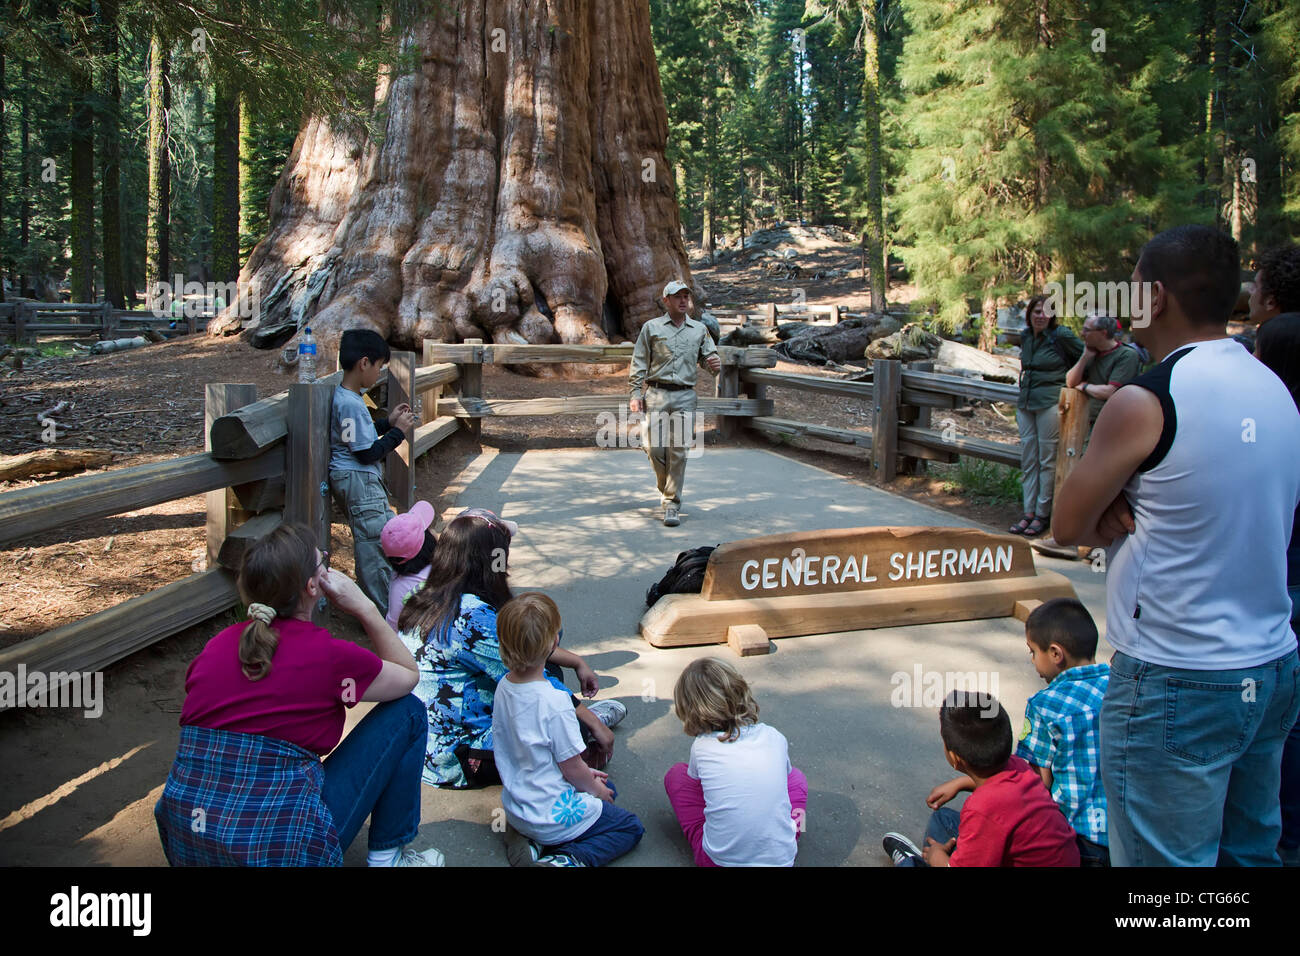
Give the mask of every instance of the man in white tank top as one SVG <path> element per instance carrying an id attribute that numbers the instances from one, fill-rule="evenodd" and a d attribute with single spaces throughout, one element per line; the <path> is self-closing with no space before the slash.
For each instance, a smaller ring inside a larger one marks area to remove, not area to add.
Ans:
<path id="1" fill-rule="evenodd" d="M 1116 649 L 1101 717 L 1101 770 L 1108 802 L 1111 858 L 1115 865 L 1278 865 L 1280 763 L 1283 743 L 1300 707 L 1300 669 L 1285 582 L 1285 554 L 1300 493 L 1300 416 L 1284 385 L 1224 331 L 1240 285 L 1237 243 L 1214 229 L 1189 225 L 1161 233 L 1144 247 L 1132 278 L 1141 288 L 1133 324 L 1135 337 L 1160 363 L 1112 396 L 1099 416 L 1086 454 L 1061 488 L 1052 528 L 1056 541 L 1107 547 L 1107 639 Z"/>

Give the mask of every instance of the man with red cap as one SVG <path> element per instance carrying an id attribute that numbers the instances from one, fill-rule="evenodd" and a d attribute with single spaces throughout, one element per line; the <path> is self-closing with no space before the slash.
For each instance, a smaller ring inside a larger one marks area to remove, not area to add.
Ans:
<path id="1" fill-rule="evenodd" d="M 679 513 L 687 454 L 693 442 L 696 425 L 696 371 L 699 366 L 707 367 L 714 375 L 720 371 L 721 364 L 716 347 L 704 324 L 689 317 L 692 291 L 684 282 L 673 280 L 664 287 L 663 298 L 667 313 L 645 323 L 635 344 L 629 379 L 631 391 L 630 413 L 644 412 L 643 445 L 654 469 L 663 507 L 663 525 L 673 527 L 680 523 Z"/>

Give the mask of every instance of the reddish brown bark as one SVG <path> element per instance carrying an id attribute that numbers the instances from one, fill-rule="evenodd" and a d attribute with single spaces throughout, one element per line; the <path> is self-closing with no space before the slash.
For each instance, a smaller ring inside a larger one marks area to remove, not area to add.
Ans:
<path id="1" fill-rule="evenodd" d="M 257 288 L 261 314 L 241 324 L 233 309 L 211 328 L 219 334 L 309 321 L 324 351 L 332 354 L 343 329 L 368 326 L 384 334 L 394 347 L 418 350 L 421 339 L 548 343 L 606 343 L 612 336 L 634 338 L 645 321 L 663 311 L 656 297 L 668 278 L 690 279 L 670 173 L 664 158 L 667 124 L 645 0 L 483 0 L 442 5 L 407 38 L 422 54 L 415 72 L 378 79 L 375 115 L 384 117 L 382 142 L 370 142 L 311 117 L 305 124 L 271 200 L 271 229 L 240 274 L 241 288 Z"/>

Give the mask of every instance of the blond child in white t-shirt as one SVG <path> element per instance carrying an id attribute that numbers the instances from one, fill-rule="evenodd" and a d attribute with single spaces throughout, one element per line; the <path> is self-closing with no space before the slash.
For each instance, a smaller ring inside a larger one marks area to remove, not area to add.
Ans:
<path id="1" fill-rule="evenodd" d="M 758 709 L 746 680 L 729 664 L 714 657 L 694 660 L 681 674 L 674 688 L 674 708 L 688 735 L 694 737 L 689 762 L 671 766 L 664 780 L 669 800 L 692 850 L 697 866 L 793 866 L 807 801 L 808 785 L 804 774 L 789 763 L 787 738 L 770 726 L 758 722 Z"/>
<path id="2" fill-rule="evenodd" d="M 496 768 L 503 783 L 502 804 L 508 824 L 506 834 L 507 858 L 511 865 L 578 866 L 603 866 L 634 848 L 645 831 L 635 815 L 615 805 L 616 792 L 606 773 L 590 768 L 581 756 L 586 748 L 570 696 L 548 681 L 543 666 L 558 646 L 561 621 L 556 604 L 544 594 L 532 592 L 517 596 L 503 606 L 497 616 L 497 634 L 501 659 L 511 669 L 497 684 L 493 700 L 493 748 Z"/>

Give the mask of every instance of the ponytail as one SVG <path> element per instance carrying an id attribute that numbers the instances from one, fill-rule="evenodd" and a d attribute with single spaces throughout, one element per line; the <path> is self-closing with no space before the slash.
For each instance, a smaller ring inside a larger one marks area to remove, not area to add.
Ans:
<path id="1" fill-rule="evenodd" d="M 252 620 L 240 636 L 239 649 L 239 658 L 243 674 L 251 681 L 258 681 L 269 673 L 272 658 L 278 642 L 278 635 L 269 624 L 258 620 Z"/>
<path id="2" fill-rule="evenodd" d="M 250 681 L 259 681 L 269 673 L 279 635 L 273 624 L 276 619 L 292 617 L 297 609 L 301 593 L 317 567 L 315 535 L 303 525 L 283 524 L 255 542 L 244 555 L 238 577 L 238 589 L 249 605 L 249 615 L 253 618 L 241 634 L 238 653 L 242 671 Z"/>

